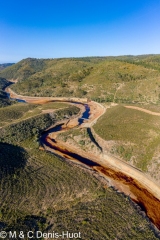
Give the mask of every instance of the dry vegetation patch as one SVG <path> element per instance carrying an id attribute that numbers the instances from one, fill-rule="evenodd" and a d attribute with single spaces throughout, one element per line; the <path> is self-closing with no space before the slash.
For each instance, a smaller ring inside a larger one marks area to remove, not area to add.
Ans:
<path id="1" fill-rule="evenodd" d="M 69 144 L 79 148 L 80 149 L 82 149 L 87 152 L 91 152 L 95 154 L 95 155 L 99 155 L 101 152 L 100 148 L 95 143 L 91 138 L 90 135 L 90 130 L 86 128 L 78 128 L 76 129 L 71 129 L 65 132 L 60 133 L 57 138 L 65 142 L 69 143 Z"/>

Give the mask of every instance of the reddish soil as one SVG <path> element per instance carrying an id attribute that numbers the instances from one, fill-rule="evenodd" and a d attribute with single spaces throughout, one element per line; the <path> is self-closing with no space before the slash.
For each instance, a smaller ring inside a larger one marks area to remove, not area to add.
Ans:
<path id="1" fill-rule="evenodd" d="M 87 165 L 93 169 L 100 174 L 106 177 L 110 181 L 111 185 L 113 185 L 121 191 L 123 191 L 126 195 L 130 195 L 132 199 L 138 203 L 146 212 L 147 215 L 156 226 L 160 229 L 160 187 L 140 171 L 128 164 L 118 159 L 111 156 L 105 155 L 96 157 L 90 153 L 87 153 L 63 142 L 52 140 L 49 135 L 46 140 L 48 146 L 45 146 L 45 149 L 55 152 L 62 156 L 74 161 L 78 162 L 82 164 L 82 162 L 77 160 L 74 156 L 69 155 L 70 153 L 78 155 L 86 159 L 88 164 L 83 163 L 83 164 Z M 90 109 L 90 116 L 89 120 L 81 125 L 81 127 L 89 127 L 93 125 L 96 121 L 105 111 L 104 107 L 100 104 L 93 102 L 89 103 Z M 25 97 L 15 94 L 12 90 L 8 89 L 11 95 L 11 97 L 23 99 L 28 102 L 37 103 L 41 103 L 53 101 L 69 101 L 72 99 L 62 98 L 43 98 Z M 64 125 L 64 127 L 71 128 L 77 125 L 77 117 L 76 119 L 68 121 L 68 123 Z M 75 101 L 84 103 L 87 99 L 78 99 L 74 98 Z M 150 113 L 152 111 L 146 110 L 144 111 Z M 53 151 L 52 147 L 57 148 Z M 143 110 L 136 107 L 137 110 Z"/>
<path id="2" fill-rule="evenodd" d="M 112 186 L 115 186 L 118 190 L 123 192 L 128 195 L 144 209 L 147 215 L 156 226 L 160 229 L 160 188 L 153 182 L 149 179 L 146 179 L 146 176 L 141 172 L 133 168 L 129 165 L 124 162 L 119 163 L 117 159 L 112 162 L 111 157 L 108 161 L 96 156 L 92 155 L 91 153 L 87 153 L 72 146 L 72 147 L 67 144 L 60 141 L 54 141 L 49 137 L 47 137 L 46 140 L 48 147 L 46 147 L 47 150 L 55 152 L 59 155 L 76 162 L 84 165 L 84 162 L 70 155 L 70 153 L 77 154 L 86 160 L 87 164 L 86 165 L 93 169 L 101 175 L 107 178 Z M 123 166 L 124 170 L 120 171 Z M 54 147 L 57 150 L 53 150 Z"/>

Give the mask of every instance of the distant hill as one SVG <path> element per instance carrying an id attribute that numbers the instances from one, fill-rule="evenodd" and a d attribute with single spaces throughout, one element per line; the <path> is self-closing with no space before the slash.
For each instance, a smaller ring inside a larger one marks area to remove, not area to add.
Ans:
<path id="1" fill-rule="evenodd" d="M 8 67 L 14 64 L 15 63 L 3 63 L 5 64 L 0 64 L 0 71 L 6 68 L 7 67 Z"/>
<path id="2" fill-rule="evenodd" d="M 17 93 L 36 96 L 71 96 L 82 97 L 84 96 L 99 102 L 110 102 L 133 103 L 143 103 L 141 102 L 160 103 L 160 55 L 141 55 L 139 56 L 129 56 L 107 57 L 97 57 L 75 58 L 47 59 L 43 59 L 27 58 L 1 71 L 0 76 L 9 80 L 18 80 L 18 83 L 12 87 Z"/>
<path id="3" fill-rule="evenodd" d="M 140 55 L 138 56 L 127 56 L 121 57 L 118 59 L 134 64 L 144 66 L 144 67 L 153 69 L 158 70 L 160 71 L 160 55 Z"/>

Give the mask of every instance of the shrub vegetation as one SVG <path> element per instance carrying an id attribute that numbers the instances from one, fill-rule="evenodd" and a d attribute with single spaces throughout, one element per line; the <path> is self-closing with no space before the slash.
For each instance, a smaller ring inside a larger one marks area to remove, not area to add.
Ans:
<path id="1" fill-rule="evenodd" d="M 159 90 L 160 82 L 160 69 L 159 65 L 160 59 L 160 55 L 144 55 L 140 56 L 130 56 L 110 57 L 98 58 L 100 57 L 86 58 L 46 59 L 33 59 L 31 58 L 25 59 L 1 71 L 0 76 L 7 79 L 12 79 L 19 80 L 18 83 L 11 87 L 19 94 L 37 96 L 67 96 L 86 97 L 99 102 L 118 102 L 123 103 L 146 102 L 159 104 L 160 100 Z"/>
<path id="2" fill-rule="evenodd" d="M 147 171 L 148 167 L 156 153 L 160 143 L 160 136 L 159 132 L 160 124 L 160 117 L 152 115 L 138 110 L 125 108 L 123 105 L 118 105 L 107 110 L 105 114 L 101 117 L 93 127 L 96 132 L 104 139 L 108 141 L 113 140 L 115 143 L 110 150 L 111 153 L 117 155 L 117 154 L 122 158 L 128 161 L 131 161 L 134 165 L 138 167 L 144 171 Z"/>

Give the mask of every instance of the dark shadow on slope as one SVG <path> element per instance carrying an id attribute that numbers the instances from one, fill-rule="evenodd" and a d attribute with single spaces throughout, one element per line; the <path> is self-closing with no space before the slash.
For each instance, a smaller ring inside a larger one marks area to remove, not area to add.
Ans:
<path id="1" fill-rule="evenodd" d="M 12 174 L 14 174 L 17 169 L 21 169 L 25 167 L 28 156 L 27 152 L 22 148 L 20 147 L 5 143 L 0 143 L 0 179 L 1 179 L 6 176 Z"/>
<path id="2" fill-rule="evenodd" d="M 14 83 L 10 82 L 4 78 L 0 77 L 0 108 L 2 107 L 6 107 L 16 103 L 18 103 L 14 100 L 8 99 L 10 98 L 10 94 L 6 92 L 5 91 L 6 87 L 7 87 L 13 84 Z"/>
<path id="3" fill-rule="evenodd" d="M 6 228 L 7 224 L 1 221 L 0 222 L 0 231 L 1 231 Z"/>
<path id="4" fill-rule="evenodd" d="M 91 140 L 100 150 L 102 153 L 102 148 L 101 147 L 95 139 L 92 133 L 90 128 L 87 128 L 87 132 Z"/>
<path id="5" fill-rule="evenodd" d="M 17 219 L 13 224 L 6 226 L 3 229 L 3 231 L 6 231 L 7 233 L 17 231 L 15 232 L 20 233 L 20 231 L 22 231 L 24 232 L 24 236 L 27 232 L 31 231 L 30 236 L 31 239 L 37 239 L 35 234 L 37 230 L 38 231 L 45 231 L 46 229 L 46 218 L 39 216 L 31 215 L 27 215 L 27 216 Z M 17 237 L 19 236 L 15 237 L 11 238 L 13 239 L 21 239 Z M 43 238 L 38 238 L 41 239 Z"/>

